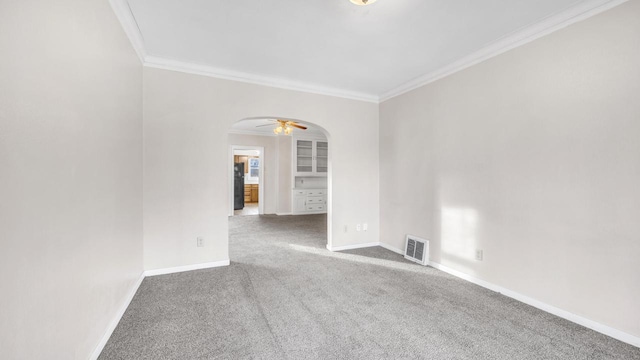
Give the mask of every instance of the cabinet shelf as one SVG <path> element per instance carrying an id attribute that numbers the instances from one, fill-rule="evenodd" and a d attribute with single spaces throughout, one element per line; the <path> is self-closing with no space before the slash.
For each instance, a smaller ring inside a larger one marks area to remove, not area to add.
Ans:
<path id="1" fill-rule="evenodd" d="M 294 154 L 293 158 L 294 162 L 293 167 L 295 175 L 303 175 L 326 176 L 328 172 L 328 141 L 305 139 L 295 139 L 293 145 Z"/>

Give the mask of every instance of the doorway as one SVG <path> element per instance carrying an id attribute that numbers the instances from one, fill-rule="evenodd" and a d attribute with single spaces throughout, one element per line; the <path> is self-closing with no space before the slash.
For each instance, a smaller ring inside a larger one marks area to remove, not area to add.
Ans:
<path id="1" fill-rule="evenodd" d="M 295 223 L 305 227 L 302 220 L 311 220 L 311 217 L 317 217 L 324 224 L 326 237 L 323 243 L 330 249 L 332 242 L 331 225 L 332 212 L 331 205 L 332 183 L 331 155 L 332 153 L 329 133 L 318 125 L 304 121 L 288 119 L 299 125 L 287 134 L 283 131 L 277 132 L 283 118 L 271 117 L 244 118 L 234 123 L 228 132 L 229 160 L 229 196 L 229 223 L 230 239 L 249 227 L 241 225 L 254 221 L 266 226 L 271 217 L 278 217 L 284 224 Z M 233 150 L 251 150 L 260 147 L 265 150 L 260 153 L 264 160 L 260 162 L 265 166 L 260 169 L 266 175 L 260 174 L 259 193 L 259 214 L 268 216 L 234 216 L 236 211 L 233 206 L 234 164 L 235 166 Z M 300 196 L 305 196 L 304 209 L 294 206 Z M 235 145 L 244 144 L 252 146 Z"/>
<path id="2" fill-rule="evenodd" d="M 241 145 L 231 145 L 230 152 L 230 161 L 232 178 L 230 182 L 230 216 L 242 216 L 259 215 L 264 214 L 264 147 Z"/>

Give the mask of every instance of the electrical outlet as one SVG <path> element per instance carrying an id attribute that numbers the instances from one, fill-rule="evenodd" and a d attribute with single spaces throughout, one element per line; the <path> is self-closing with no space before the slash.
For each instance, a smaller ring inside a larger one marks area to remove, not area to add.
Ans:
<path id="1" fill-rule="evenodd" d="M 479 249 L 476 249 L 475 258 L 478 261 L 483 261 L 483 250 Z"/>
<path id="2" fill-rule="evenodd" d="M 202 237 L 198 237 L 197 240 L 197 247 L 204 247 L 204 241 Z"/>
<path id="3" fill-rule="evenodd" d="M 369 224 L 365 223 L 363 225 L 363 231 L 367 231 L 368 229 L 368 225 Z"/>
<path id="4" fill-rule="evenodd" d="M 361 231 L 362 227 L 361 228 L 361 224 L 357 224 L 356 227 L 356 229 L 358 232 Z"/>

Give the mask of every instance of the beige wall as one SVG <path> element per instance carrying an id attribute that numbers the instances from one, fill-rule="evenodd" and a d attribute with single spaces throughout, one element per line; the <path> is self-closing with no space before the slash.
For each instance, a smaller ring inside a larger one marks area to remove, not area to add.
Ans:
<path id="1" fill-rule="evenodd" d="M 279 117 L 303 120 L 319 125 L 330 133 L 332 174 L 333 178 L 331 216 L 337 223 L 332 232 L 333 246 L 373 242 L 379 240 L 378 175 L 378 104 L 285 90 L 157 69 L 144 68 L 144 223 L 145 269 L 155 269 L 226 260 L 228 256 L 228 131 L 234 122 L 251 117 Z M 369 222 L 369 231 L 357 233 L 337 231 L 347 225 L 354 229 L 356 223 Z M 201 248 L 196 247 L 196 239 L 199 235 L 204 238 L 205 246 Z"/>
<path id="2" fill-rule="evenodd" d="M 640 66 L 640 2 L 630 2 L 446 78 L 385 102 L 380 106 L 381 241 L 400 249 L 405 232 L 421 235 L 433 241 L 431 259 L 449 267 L 636 336 L 640 336 L 640 190 Z M 484 249 L 484 262 L 474 261 L 474 249 Z"/>
<path id="3" fill-rule="evenodd" d="M 291 191 L 293 187 L 292 178 L 292 137 L 286 136 L 281 136 L 277 138 L 278 144 L 278 156 L 279 160 L 278 165 L 279 169 L 278 172 L 279 176 L 278 185 L 278 195 L 277 214 L 289 214 L 292 212 L 291 195 Z"/>
<path id="4" fill-rule="evenodd" d="M 0 357 L 4 359 L 88 359 L 142 273 L 142 109 L 141 96 L 142 66 L 107 1 L 0 1 L 0 191 L 0 285 Z"/>

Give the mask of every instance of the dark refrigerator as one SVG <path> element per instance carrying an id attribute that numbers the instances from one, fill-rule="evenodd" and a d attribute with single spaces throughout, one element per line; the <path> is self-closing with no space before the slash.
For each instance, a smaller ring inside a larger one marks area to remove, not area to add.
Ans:
<path id="1" fill-rule="evenodd" d="M 244 208 L 244 163 L 235 163 L 234 166 L 234 210 L 240 210 Z"/>

